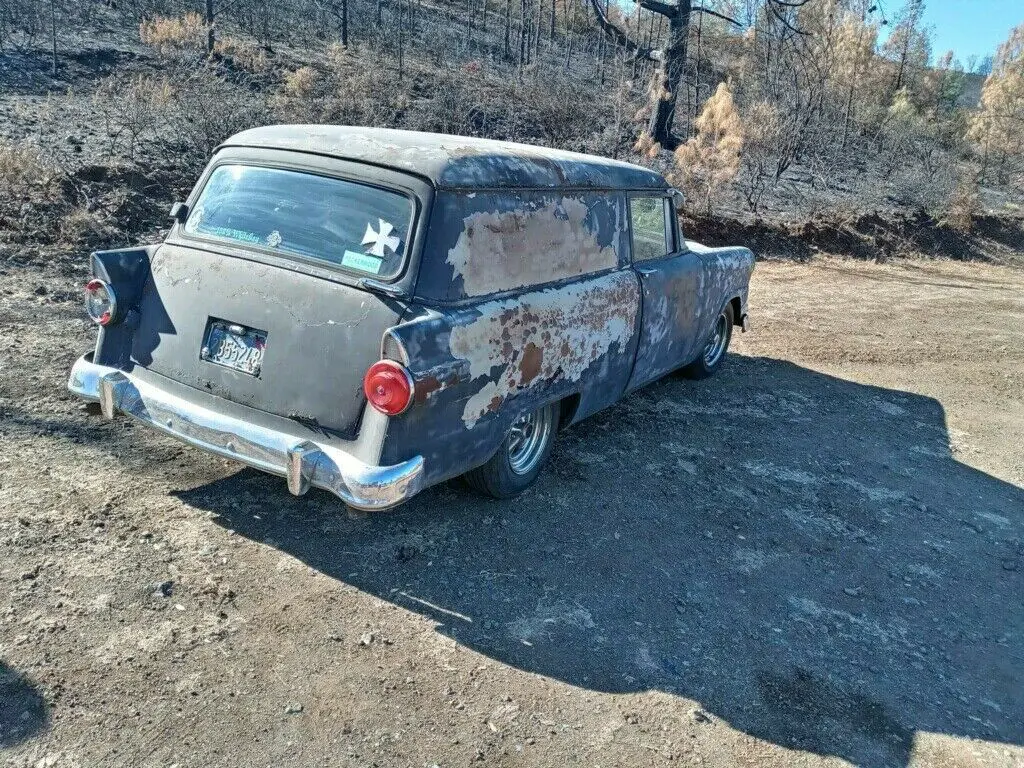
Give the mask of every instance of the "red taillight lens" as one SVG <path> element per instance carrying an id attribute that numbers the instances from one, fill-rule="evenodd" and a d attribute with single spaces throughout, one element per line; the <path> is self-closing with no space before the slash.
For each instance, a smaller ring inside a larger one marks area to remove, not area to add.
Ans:
<path id="1" fill-rule="evenodd" d="M 117 307 L 115 295 L 112 288 L 102 280 L 92 279 L 85 285 L 85 302 L 88 313 L 93 320 L 101 325 L 107 325 L 115 319 Z"/>
<path id="2" fill-rule="evenodd" d="M 405 411 L 411 403 L 413 398 L 414 381 L 409 371 L 397 362 L 389 360 L 381 360 L 370 367 L 365 375 L 363 384 L 364 392 L 370 404 L 377 410 L 389 416 L 397 415 Z"/>

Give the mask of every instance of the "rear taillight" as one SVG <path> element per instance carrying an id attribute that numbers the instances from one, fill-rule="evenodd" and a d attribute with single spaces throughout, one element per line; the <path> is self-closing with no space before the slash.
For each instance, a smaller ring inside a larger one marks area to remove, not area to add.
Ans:
<path id="1" fill-rule="evenodd" d="M 391 360 L 382 360 L 370 366 L 365 376 L 363 384 L 364 392 L 370 404 L 377 410 L 389 416 L 397 415 L 405 411 L 413 400 L 414 381 L 409 371 L 399 363 Z"/>
<path id="2" fill-rule="evenodd" d="M 97 323 L 104 326 L 110 324 L 116 316 L 117 308 L 116 298 L 113 289 L 103 281 L 98 279 L 92 279 L 85 285 L 85 304 L 89 315 Z"/>

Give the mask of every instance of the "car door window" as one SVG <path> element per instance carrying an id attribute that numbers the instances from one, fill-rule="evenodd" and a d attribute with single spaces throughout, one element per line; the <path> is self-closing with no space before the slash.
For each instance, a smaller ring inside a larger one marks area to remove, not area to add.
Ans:
<path id="1" fill-rule="evenodd" d="M 672 251 L 671 231 L 666 214 L 666 197 L 635 197 L 630 200 L 631 223 L 633 252 L 633 262 L 637 263 L 663 257 Z"/>

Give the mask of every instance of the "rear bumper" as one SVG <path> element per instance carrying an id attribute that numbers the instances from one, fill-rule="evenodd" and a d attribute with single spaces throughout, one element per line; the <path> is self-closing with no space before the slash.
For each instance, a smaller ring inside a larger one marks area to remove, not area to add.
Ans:
<path id="1" fill-rule="evenodd" d="M 88 400 L 99 402 L 104 416 L 112 420 L 117 413 L 122 413 L 152 428 L 213 454 L 238 461 L 266 472 L 286 478 L 289 491 L 295 495 L 302 495 L 312 486 L 330 491 L 350 506 L 365 510 L 385 509 L 397 505 L 417 493 L 423 487 L 424 463 L 420 456 L 393 466 L 371 466 L 334 446 L 304 439 L 200 406 L 115 368 L 94 364 L 89 353 L 73 365 L 68 385 L 69 391 Z"/>

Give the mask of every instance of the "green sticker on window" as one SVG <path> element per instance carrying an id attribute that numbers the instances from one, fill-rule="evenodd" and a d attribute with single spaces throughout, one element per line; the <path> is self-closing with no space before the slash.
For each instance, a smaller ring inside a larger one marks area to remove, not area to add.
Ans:
<path id="1" fill-rule="evenodd" d="M 383 259 L 370 255 L 346 250 L 341 261 L 342 266 L 348 267 L 375 274 L 379 273 L 383 263 Z"/>

